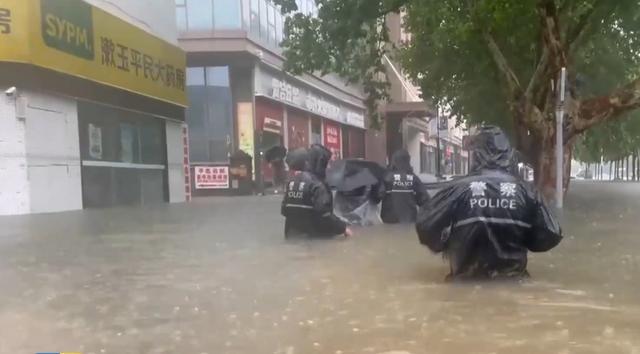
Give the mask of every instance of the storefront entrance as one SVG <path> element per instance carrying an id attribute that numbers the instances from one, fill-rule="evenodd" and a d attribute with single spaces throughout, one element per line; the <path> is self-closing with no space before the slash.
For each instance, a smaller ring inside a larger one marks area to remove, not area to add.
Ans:
<path id="1" fill-rule="evenodd" d="M 150 116 L 79 100 L 78 107 L 80 146 L 82 163 L 82 182 L 83 204 L 85 208 L 106 207 L 124 205 L 140 205 L 167 202 L 167 168 L 165 126 L 164 121 Z"/>

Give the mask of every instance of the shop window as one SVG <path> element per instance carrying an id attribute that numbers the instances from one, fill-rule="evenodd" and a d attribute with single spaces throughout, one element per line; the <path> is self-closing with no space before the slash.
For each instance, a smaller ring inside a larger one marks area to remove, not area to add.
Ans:
<path id="1" fill-rule="evenodd" d="M 250 0 L 250 29 L 251 33 L 258 37 L 260 36 L 260 17 L 259 0 Z"/>
<path id="2" fill-rule="evenodd" d="M 187 68 L 187 73 L 186 82 L 187 86 L 204 86 L 205 82 L 204 69 L 203 67 L 190 67 L 192 68 Z"/>
<path id="3" fill-rule="evenodd" d="M 267 13 L 267 4 L 266 0 L 259 0 L 260 10 L 260 36 L 263 40 L 268 41 L 268 27 L 267 22 L 268 24 Z"/>
<path id="4" fill-rule="evenodd" d="M 177 27 L 179 31 L 186 31 L 187 29 L 187 13 L 185 0 L 176 0 L 176 17 Z"/>
<path id="5" fill-rule="evenodd" d="M 101 207 L 119 205 L 138 205 L 166 201 L 166 141 L 163 121 L 143 114 L 99 105 L 87 102 L 79 101 L 78 108 L 80 143 L 82 162 L 82 176 L 83 202 L 85 207 Z"/>
<path id="6" fill-rule="evenodd" d="M 213 26 L 213 5 L 211 0 L 186 0 L 187 19 L 188 29 L 191 30 L 210 30 Z"/>
<path id="7" fill-rule="evenodd" d="M 228 67 L 206 67 L 206 85 L 214 87 L 229 87 L 230 83 L 229 72 Z"/>
<path id="8" fill-rule="evenodd" d="M 193 161 L 207 161 L 209 158 L 208 149 L 206 141 L 206 119 L 208 111 L 207 104 L 207 93 L 205 87 L 205 71 L 203 67 L 197 67 L 193 68 L 187 68 L 187 90 L 190 103 L 186 113 L 187 121 L 189 128 L 190 159 Z"/>
<path id="9" fill-rule="evenodd" d="M 322 144 L 322 123 L 320 119 L 313 119 L 311 125 L 311 130 L 312 128 L 311 135 L 311 144 Z"/>
<path id="10" fill-rule="evenodd" d="M 120 123 L 119 127 L 120 131 L 120 162 L 133 163 L 139 163 L 140 160 L 139 151 L 140 153 L 138 137 L 139 136 L 137 126 L 133 124 L 129 123 Z"/>
<path id="11" fill-rule="evenodd" d="M 158 125 L 162 122 L 145 122 L 147 123 L 142 123 L 138 126 L 140 143 L 140 161 L 144 164 L 154 164 L 158 165 L 164 163 L 163 158 L 165 146 L 164 146 L 163 142 L 165 138 L 163 134 L 163 130 Z"/>
<path id="12" fill-rule="evenodd" d="M 277 9 L 276 12 L 276 39 L 277 45 L 280 45 L 283 40 L 284 26 L 284 20 L 282 15 Z"/>
<path id="13" fill-rule="evenodd" d="M 268 19 L 268 39 L 269 43 L 273 44 L 277 44 L 276 33 L 276 21 L 275 16 L 276 10 L 273 4 L 269 3 L 268 5 L 267 3 Z"/>
<path id="14" fill-rule="evenodd" d="M 352 158 L 350 145 L 349 132 L 348 128 L 344 127 L 343 126 L 341 136 L 341 140 L 342 154 L 343 158 Z"/>
<path id="15" fill-rule="evenodd" d="M 229 156 L 233 132 L 232 119 L 232 99 L 228 67 L 189 68 L 187 72 L 187 87 L 190 104 L 186 115 L 190 133 L 190 158 L 193 163 L 203 163 L 226 162 Z"/>
<path id="16" fill-rule="evenodd" d="M 241 28 L 241 5 L 240 0 L 214 0 L 214 6 L 213 10 L 214 18 L 214 27 L 219 29 L 230 28 Z"/>

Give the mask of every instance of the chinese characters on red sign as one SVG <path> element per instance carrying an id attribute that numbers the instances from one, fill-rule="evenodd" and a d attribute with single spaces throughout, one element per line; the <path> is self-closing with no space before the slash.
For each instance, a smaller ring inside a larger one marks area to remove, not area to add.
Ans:
<path id="1" fill-rule="evenodd" d="M 196 189 L 229 189 L 229 166 L 195 166 L 195 185 Z"/>
<path id="2" fill-rule="evenodd" d="M 324 144 L 332 153 L 332 160 L 336 160 L 341 159 L 341 133 L 340 128 L 338 125 L 326 122 L 325 121 L 324 138 Z"/>

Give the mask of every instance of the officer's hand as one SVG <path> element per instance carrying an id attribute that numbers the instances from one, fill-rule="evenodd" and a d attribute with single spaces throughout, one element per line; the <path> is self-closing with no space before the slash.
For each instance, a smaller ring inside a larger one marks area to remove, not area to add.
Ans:
<path id="1" fill-rule="evenodd" d="M 352 232 L 351 228 L 348 227 L 346 228 L 344 233 L 345 237 L 352 237 L 353 235 L 353 230 Z"/>

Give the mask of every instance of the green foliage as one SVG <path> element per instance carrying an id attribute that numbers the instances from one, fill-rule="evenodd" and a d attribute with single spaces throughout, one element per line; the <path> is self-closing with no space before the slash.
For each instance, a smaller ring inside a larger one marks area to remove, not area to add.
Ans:
<path id="1" fill-rule="evenodd" d="M 453 113 L 471 123 L 493 123 L 509 129 L 519 124 L 513 110 L 514 100 L 487 44 L 486 35 L 491 35 L 523 90 L 527 88 L 548 45 L 543 39 L 543 25 L 540 9 L 542 3 L 555 5 L 562 50 L 566 56 L 572 97 L 577 100 L 595 95 L 604 95 L 638 76 L 640 45 L 640 4 L 634 0 L 446 0 L 316 0 L 319 10 L 317 19 L 298 14 L 286 22 L 287 38 L 284 43 L 288 70 L 294 73 L 319 71 L 323 73 L 335 72 L 353 84 L 361 84 L 369 98 L 367 105 L 373 113 L 377 100 L 386 97 L 387 81 L 381 77 L 385 70 L 382 55 L 397 55 L 401 60 L 403 69 L 422 90 L 424 98 L 450 105 Z M 406 30 L 412 34 L 412 40 L 398 48 L 390 45 L 385 19 L 386 13 L 406 11 Z M 627 134 L 624 123 L 612 123 L 587 136 L 582 141 L 602 141 L 594 136 Z M 295 0 L 276 0 L 285 13 L 296 10 Z M 540 80 L 541 85 L 550 85 L 557 73 L 549 69 Z M 544 119 L 553 120 L 552 109 L 539 107 L 545 114 Z M 548 101 L 548 93 L 542 98 Z"/>
<path id="2" fill-rule="evenodd" d="M 619 160 L 628 156 L 635 155 L 640 151 L 640 118 L 639 113 L 635 112 L 619 121 L 609 122 L 602 125 L 583 134 L 575 145 L 575 158 L 581 162 L 596 163 L 602 160 L 606 162 Z"/>

